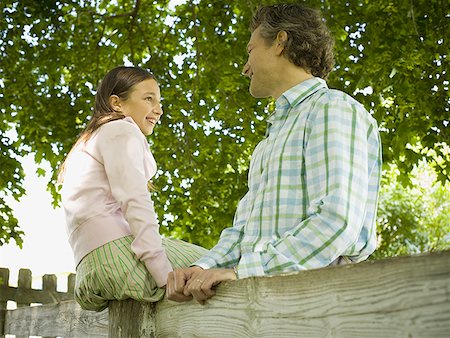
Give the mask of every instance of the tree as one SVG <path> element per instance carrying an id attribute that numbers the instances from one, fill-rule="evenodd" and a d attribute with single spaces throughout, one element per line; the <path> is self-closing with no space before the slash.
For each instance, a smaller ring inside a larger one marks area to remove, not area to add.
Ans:
<path id="1" fill-rule="evenodd" d="M 248 26 L 252 11 L 262 1 L 188 1 L 176 7 L 171 6 L 168 0 L 155 2 L 142 0 L 128 1 L 26 1 L 4 0 L 0 6 L 0 47 L 1 171 L 0 190 L 17 198 L 23 195 L 23 172 L 18 159 L 23 154 L 34 152 L 36 163 L 47 160 L 55 170 L 49 187 L 57 205 L 59 198 L 55 184 L 56 170 L 90 115 L 94 92 L 99 80 L 110 68 L 126 62 L 151 69 L 157 76 L 161 86 L 165 115 L 150 140 L 159 168 L 155 184 L 159 189 L 154 198 L 162 225 L 162 232 L 208 247 L 215 243 L 221 230 L 231 224 L 236 204 L 246 191 L 246 177 L 250 154 L 265 131 L 264 118 L 271 108 L 271 101 L 253 99 L 248 93 L 248 81 L 239 74 L 246 59 L 245 47 L 249 37 Z M 438 173 L 441 180 L 449 180 L 448 157 L 439 155 L 440 148 L 434 144 L 447 140 L 449 104 L 448 87 L 449 14 L 444 1 L 399 1 L 394 4 L 388 1 L 322 1 L 319 6 L 336 38 L 336 69 L 329 78 L 329 85 L 355 95 L 373 113 L 381 127 L 385 161 L 396 163 L 402 174 L 398 178 L 408 180 L 407 173 L 421 157 L 439 158 Z M 13 239 L 20 245 L 21 235 L 16 219 L 4 200 L 0 198 L 0 244 Z M 428 156 L 424 149 L 438 151 L 435 157 Z M 317 1 L 304 1 L 308 5 L 317 7 Z"/>
<path id="2" fill-rule="evenodd" d="M 406 255 L 450 249 L 450 185 L 448 181 L 444 185 L 436 181 L 437 175 L 433 167 L 424 161 L 421 161 L 410 174 L 412 185 L 404 187 L 398 180 L 399 170 L 395 165 L 391 165 L 383 179 L 382 190 L 380 196 L 380 206 L 378 214 L 378 225 L 379 247 L 372 257 L 376 259 L 388 256 Z"/>

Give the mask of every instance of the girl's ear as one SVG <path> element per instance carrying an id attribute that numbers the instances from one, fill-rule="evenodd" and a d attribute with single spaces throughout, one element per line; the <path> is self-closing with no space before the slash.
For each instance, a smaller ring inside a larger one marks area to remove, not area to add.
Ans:
<path id="1" fill-rule="evenodd" d="M 116 95 L 112 95 L 109 97 L 109 101 L 111 108 L 115 111 L 121 111 L 121 102 L 120 98 Z"/>

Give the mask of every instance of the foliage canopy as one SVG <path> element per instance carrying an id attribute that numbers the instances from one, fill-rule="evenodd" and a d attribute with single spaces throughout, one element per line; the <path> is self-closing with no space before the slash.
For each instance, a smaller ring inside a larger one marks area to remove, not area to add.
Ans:
<path id="1" fill-rule="evenodd" d="M 7 193 L 18 199 L 24 194 L 22 169 L 18 157 L 33 152 L 37 163 L 46 160 L 56 169 L 88 119 L 97 83 L 108 70 L 125 62 L 151 69 L 160 81 L 165 114 L 150 141 L 159 166 L 158 176 L 154 182 L 159 189 L 154 198 L 162 225 L 162 232 L 208 247 L 214 245 L 223 227 L 230 226 L 237 202 L 246 191 L 246 176 L 251 152 L 265 131 L 264 119 L 270 107 L 270 101 L 253 99 L 248 93 L 248 81 L 240 75 L 246 56 L 246 45 L 250 34 L 248 28 L 252 11 L 260 3 L 267 4 L 275 1 L 187 1 L 175 7 L 168 1 L 130 0 L 57 1 L 3 0 L 0 5 L 0 131 L 1 135 L 0 216 L 0 245 L 13 239 L 20 245 L 22 236 L 17 220 L 3 198 Z M 313 8 L 319 5 L 336 39 L 336 68 L 329 77 L 329 86 L 352 94 L 372 112 L 379 123 L 384 149 L 384 162 L 396 164 L 400 172 L 397 180 L 408 181 L 408 173 L 421 157 L 435 163 L 439 180 L 445 181 L 450 179 L 448 143 L 449 135 L 449 49 L 450 15 L 447 1 L 435 0 L 406 1 L 370 0 L 339 1 L 302 1 Z M 59 199 L 55 183 L 55 170 L 49 188 L 57 204 Z"/>
<path id="2" fill-rule="evenodd" d="M 380 196 L 379 210 L 377 217 L 379 241 L 379 245 L 372 258 L 376 259 L 389 256 L 406 255 L 450 249 L 450 181 L 443 185 L 436 181 L 436 171 L 422 160 L 410 173 L 412 184 L 404 187 L 398 180 L 400 173 L 396 165 L 390 165 L 384 174 Z"/>

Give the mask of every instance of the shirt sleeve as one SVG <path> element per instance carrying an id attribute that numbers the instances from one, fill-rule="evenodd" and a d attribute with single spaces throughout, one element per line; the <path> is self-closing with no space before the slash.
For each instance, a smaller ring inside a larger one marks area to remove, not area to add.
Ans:
<path id="1" fill-rule="evenodd" d="M 218 242 L 208 253 L 193 264 L 202 267 L 203 269 L 218 268 L 228 268 L 237 266 L 241 255 L 241 241 L 244 235 L 244 231 L 245 217 L 241 216 L 247 214 L 241 209 L 248 204 L 247 201 L 249 194 L 248 192 L 241 200 L 238 205 L 233 224 L 233 227 L 225 228 L 222 232 Z"/>
<path id="2" fill-rule="evenodd" d="M 145 172 L 145 162 L 146 150 L 143 143 L 145 141 L 137 128 L 129 122 L 124 123 L 113 123 L 105 125 L 98 136 L 98 143 L 99 151 L 111 189 L 112 196 L 120 203 L 121 209 L 134 237 L 131 248 L 139 260 L 143 261 L 159 287 L 165 285 L 168 274 L 172 269 L 165 252 L 159 232 L 159 227 L 151 198 L 147 188 L 147 180 Z"/>
<path id="3" fill-rule="evenodd" d="M 365 116 L 369 114 L 361 108 L 345 100 L 337 101 L 328 100 L 332 105 L 326 102 L 310 116 L 306 130 L 303 153 L 305 168 L 304 172 L 308 201 L 307 217 L 293 226 L 291 230 L 283 234 L 281 238 L 268 242 L 262 251 L 247 253 L 242 256 L 238 268 L 240 278 L 244 277 L 273 274 L 327 266 L 338 257 L 344 254 L 357 240 L 364 222 L 368 189 L 368 143 L 367 138 L 368 128 Z"/>

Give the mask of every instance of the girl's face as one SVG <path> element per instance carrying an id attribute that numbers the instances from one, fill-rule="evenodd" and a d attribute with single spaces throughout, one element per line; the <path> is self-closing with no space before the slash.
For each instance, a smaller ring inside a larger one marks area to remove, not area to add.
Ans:
<path id="1" fill-rule="evenodd" d="M 126 116 L 130 116 L 138 126 L 143 134 L 146 136 L 152 134 L 154 128 L 163 113 L 161 103 L 160 89 L 158 83 L 153 79 L 148 79 L 136 84 L 131 90 L 127 99 L 125 100 L 117 98 L 117 110 L 121 112 Z"/>

